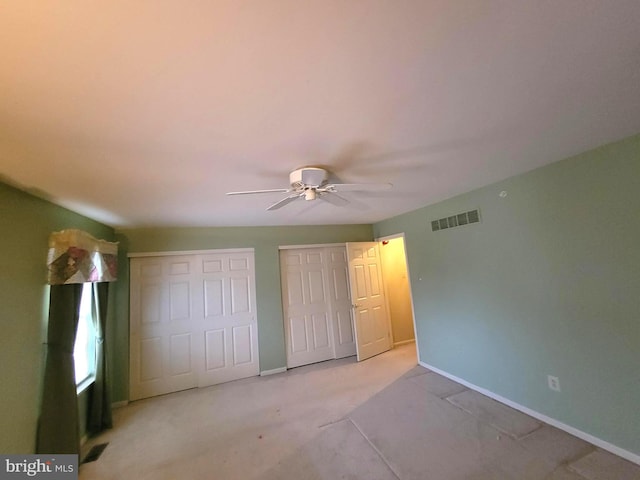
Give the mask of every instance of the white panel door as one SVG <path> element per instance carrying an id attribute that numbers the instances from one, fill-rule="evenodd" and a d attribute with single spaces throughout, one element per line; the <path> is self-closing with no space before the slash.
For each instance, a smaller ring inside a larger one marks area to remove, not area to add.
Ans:
<path id="1" fill-rule="evenodd" d="M 206 254 L 198 257 L 199 278 L 203 302 L 203 313 L 200 326 L 203 332 L 203 370 L 199 376 L 198 386 L 202 387 L 259 374 L 256 304 L 254 284 L 255 272 L 253 253 L 235 253 L 233 254 Z"/>
<path id="2" fill-rule="evenodd" d="M 287 364 L 289 368 L 334 358 L 333 335 L 325 269 L 325 252 L 321 249 L 281 250 L 281 273 L 287 349 Z"/>
<path id="3" fill-rule="evenodd" d="M 254 252 L 242 251 L 238 252 L 131 258 L 130 266 L 130 399 L 134 400 L 200 386 L 205 386 L 259 374 L 255 288 Z"/>
<path id="4" fill-rule="evenodd" d="M 194 313 L 192 306 L 193 293 L 197 287 L 192 278 L 192 274 L 194 265 L 192 259 L 186 256 L 167 258 L 149 258 L 142 262 L 132 262 L 130 283 L 131 287 L 131 326 L 130 330 L 131 358 L 131 399 L 137 399 L 191 388 L 197 385 L 197 373 L 193 357 L 198 335 L 193 329 Z"/>
<path id="5" fill-rule="evenodd" d="M 379 249 L 377 242 L 358 242 L 356 243 L 347 243 L 347 255 L 348 259 L 351 297 L 353 304 L 357 356 L 358 362 L 391 349 L 391 334 L 383 283 Z"/>
<path id="6" fill-rule="evenodd" d="M 341 358 L 351 356 L 356 354 L 355 334 L 353 329 L 351 300 L 349 294 L 349 278 L 347 257 L 345 247 L 327 247 L 325 250 L 326 254 L 326 258 L 330 305 L 332 318 L 335 358 Z"/>

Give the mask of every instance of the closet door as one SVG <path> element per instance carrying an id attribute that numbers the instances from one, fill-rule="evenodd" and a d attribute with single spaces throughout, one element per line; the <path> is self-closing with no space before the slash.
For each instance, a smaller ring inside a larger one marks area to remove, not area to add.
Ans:
<path id="1" fill-rule="evenodd" d="M 201 322 L 199 326 L 203 333 L 203 370 L 199 376 L 198 386 L 206 386 L 259 374 L 256 305 L 254 283 L 255 274 L 253 253 L 201 255 L 198 259 L 199 281 L 203 302 L 203 314 L 200 318 Z"/>
<path id="2" fill-rule="evenodd" d="M 312 248 L 308 249 L 282 250 L 280 253 L 284 316 L 285 320 L 285 332 L 287 348 L 287 364 L 289 368 L 334 358 L 334 347 L 328 286 L 326 276 L 326 261 L 323 249 Z"/>
<path id="3" fill-rule="evenodd" d="M 254 257 L 253 251 L 244 250 L 235 252 L 208 253 L 131 258 L 130 266 L 130 399 L 134 400 L 200 386 L 206 386 L 259 374 Z"/>
<path id="4" fill-rule="evenodd" d="M 193 277 L 194 265 L 193 257 L 187 256 L 165 257 L 135 258 L 131 260 L 130 291 L 130 327 L 131 363 L 130 396 L 131 400 L 192 388 L 198 384 L 197 360 L 194 356 L 194 349 L 200 340 L 200 335 L 194 328 L 195 321 L 193 307 L 194 294 L 197 290 L 197 285 Z"/>
<path id="5" fill-rule="evenodd" d="M 347 255 L 345 247 L 329 247 L 325 248 L 327 263 L 327 272 L 329 288 L 329 297 L 332 320 L 335 358 L 341 358 L 356 355 L 356 345 L 351 312 L 352 308 L 349 291 L 349 279 Z"/>

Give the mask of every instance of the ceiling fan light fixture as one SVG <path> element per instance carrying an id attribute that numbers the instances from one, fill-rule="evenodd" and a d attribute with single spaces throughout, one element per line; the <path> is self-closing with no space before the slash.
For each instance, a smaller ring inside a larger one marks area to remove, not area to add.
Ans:
<path id="1" fill-rule="evenodd" d="M 227 192 L 227 195 L 242 195 L 263 193 L 280 192 L 286 193 L 289 195 L 267 208 L 268 211 L 276 210 L 298 199 L 304 198 L 307 201 L 312 201 L 318 198 L 337 206 L 343 206 L 350 203 L 348 199 L 340 196 L 337 192 L 377 191 L 390 189 L 393 186 L 389 183 L 375 184 L 353 184 L 329 183 L 329 173 L 326 169 L 318 167 L 303 167 L 290 172 L 289 178 L 290 182 L 290 189 L 273 189 L 231 192 Z"/>
<path id="2" fill-rule="evenodd" d="M 318 187 L 326 183 L 329 177 L 328 173 L 325 169 L 317 167 L 301 167 L 291 172 L 289 177 L 291 185 L 298 184 L 309 186 Z"/>

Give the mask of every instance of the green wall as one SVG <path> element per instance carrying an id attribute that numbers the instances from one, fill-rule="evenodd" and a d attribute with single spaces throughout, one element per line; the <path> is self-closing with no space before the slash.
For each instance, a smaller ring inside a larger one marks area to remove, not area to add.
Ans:
<path id="1" fill-rule="evenodd" d="M 122 247 L 130 253 L 235 248 L 255 248 L 256 291 L 259 343 L 260 370 L 265 371 L 286 366 L 286 357 L 281 294 L 278 246 L 287 245 L 319 244 L 352 241 L 372 241 L 372 225 L 337 225 L 333 226 L 258 227 L 169 228 L 133 229 L 119 231 L 118 239 Z M 114 376 L 117 380 L 114 386 L 114 401 L 128 399 L 128 302 L 119 302 L 117 315 L 116 338 L 117 351 L 115 357 Z M 128 298 L 129 292 L 128 278 L 124 274 L 127 265 L 121 261 L 121 272 L 117 286 L 119 299 Z"/>
<path id="2" fill-rule="evenodd" d="M 421 361 L 638 455 L 640 451 L 640 141 L 639 135 L 374 225 L 376 237 L 405 231 Z M 479 207 L 482 223 L 431 233 L 430 221 Z M 560 394 L 547 388 L 547 374 L 560 378 Z"/>
<path id="3" fill-rule="evenodd" d="M 44 360 L 43 343 L 45 339 L 48 311 L 48 288 L 46 284 L 46 264 L 49 233 L 69 228 L 80 228 L 99 238 L 112 239 L 114 234 L 113 229 L 6 185 L 0 182 L 0 288 L 0 326 L 2 333 L 0 339 L 0 453 L 29 453 L 34 451 L 36 429 Z"/>

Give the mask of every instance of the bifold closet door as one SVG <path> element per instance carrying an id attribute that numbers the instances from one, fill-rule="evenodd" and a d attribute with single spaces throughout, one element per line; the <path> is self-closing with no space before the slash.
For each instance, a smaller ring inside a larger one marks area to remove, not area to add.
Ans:
<path id="1" fill-rule="evenodd" d="M 203 303 L 203 314 L 200 318 L 203 335 L 203 368 L 198 377 L 198 386 L 203 387 L 259 374 L 257 322 L 254 281 L 255 275 L 253 254 L 240 253 L 236 254 L 209 254 L 198 257 Z"/>
<path id="2" fill-rule="evenodd" d="M 193 277 L 194 259 L 187 256 L 166 257 L 132 258 L 130 270 L 130 364 L 130 396 L 131 400 L 187 389 L 197 386 L 197 374 L 193 356 L 198 334 L 193 328 L 195 321 L 192 300 L 197 284 Z"/>
<path id="3" fill-rule="evenodd" d="M 287 364 L 289 368 L 322 361 L 334 358 L 333 340 L 327 284 L 324 271 L 325 265 L 325 255 L 323 251 L 318 249 L 281 250 L 281 265 L 287 349 Z"/>
<path id="4" fill-rule="evenodd" d="M 341 358 L 356 355 L 356 347 L 353 320 L 352 319 L 352 307 L 349 289 L 349 278 L 347 254 L 345 247 L 325 247 L 329 289 L 330 290 L 329 297 L 332 318 L 335 358 Z"/>
<path id="5" fill-rule="evenodd" d="M 346 356 L 355 355 L 356 351 L 351 316 L 351 305 L 348 286 L 348 267 L 345 247 L 315 247 L 306 249 L 288 249 L 280 251 L 281 272 L 287 355 L 287 364 L 289 368 Z"/>
<path id="6" fill-rule="evenodd" d="M 259 374 L 255 293 L 255 276 L 253 252 L 239 252 L 131 258 L 130 271 L 130 399 L 134 400 L 200 386 L 205 386 Z"/>

